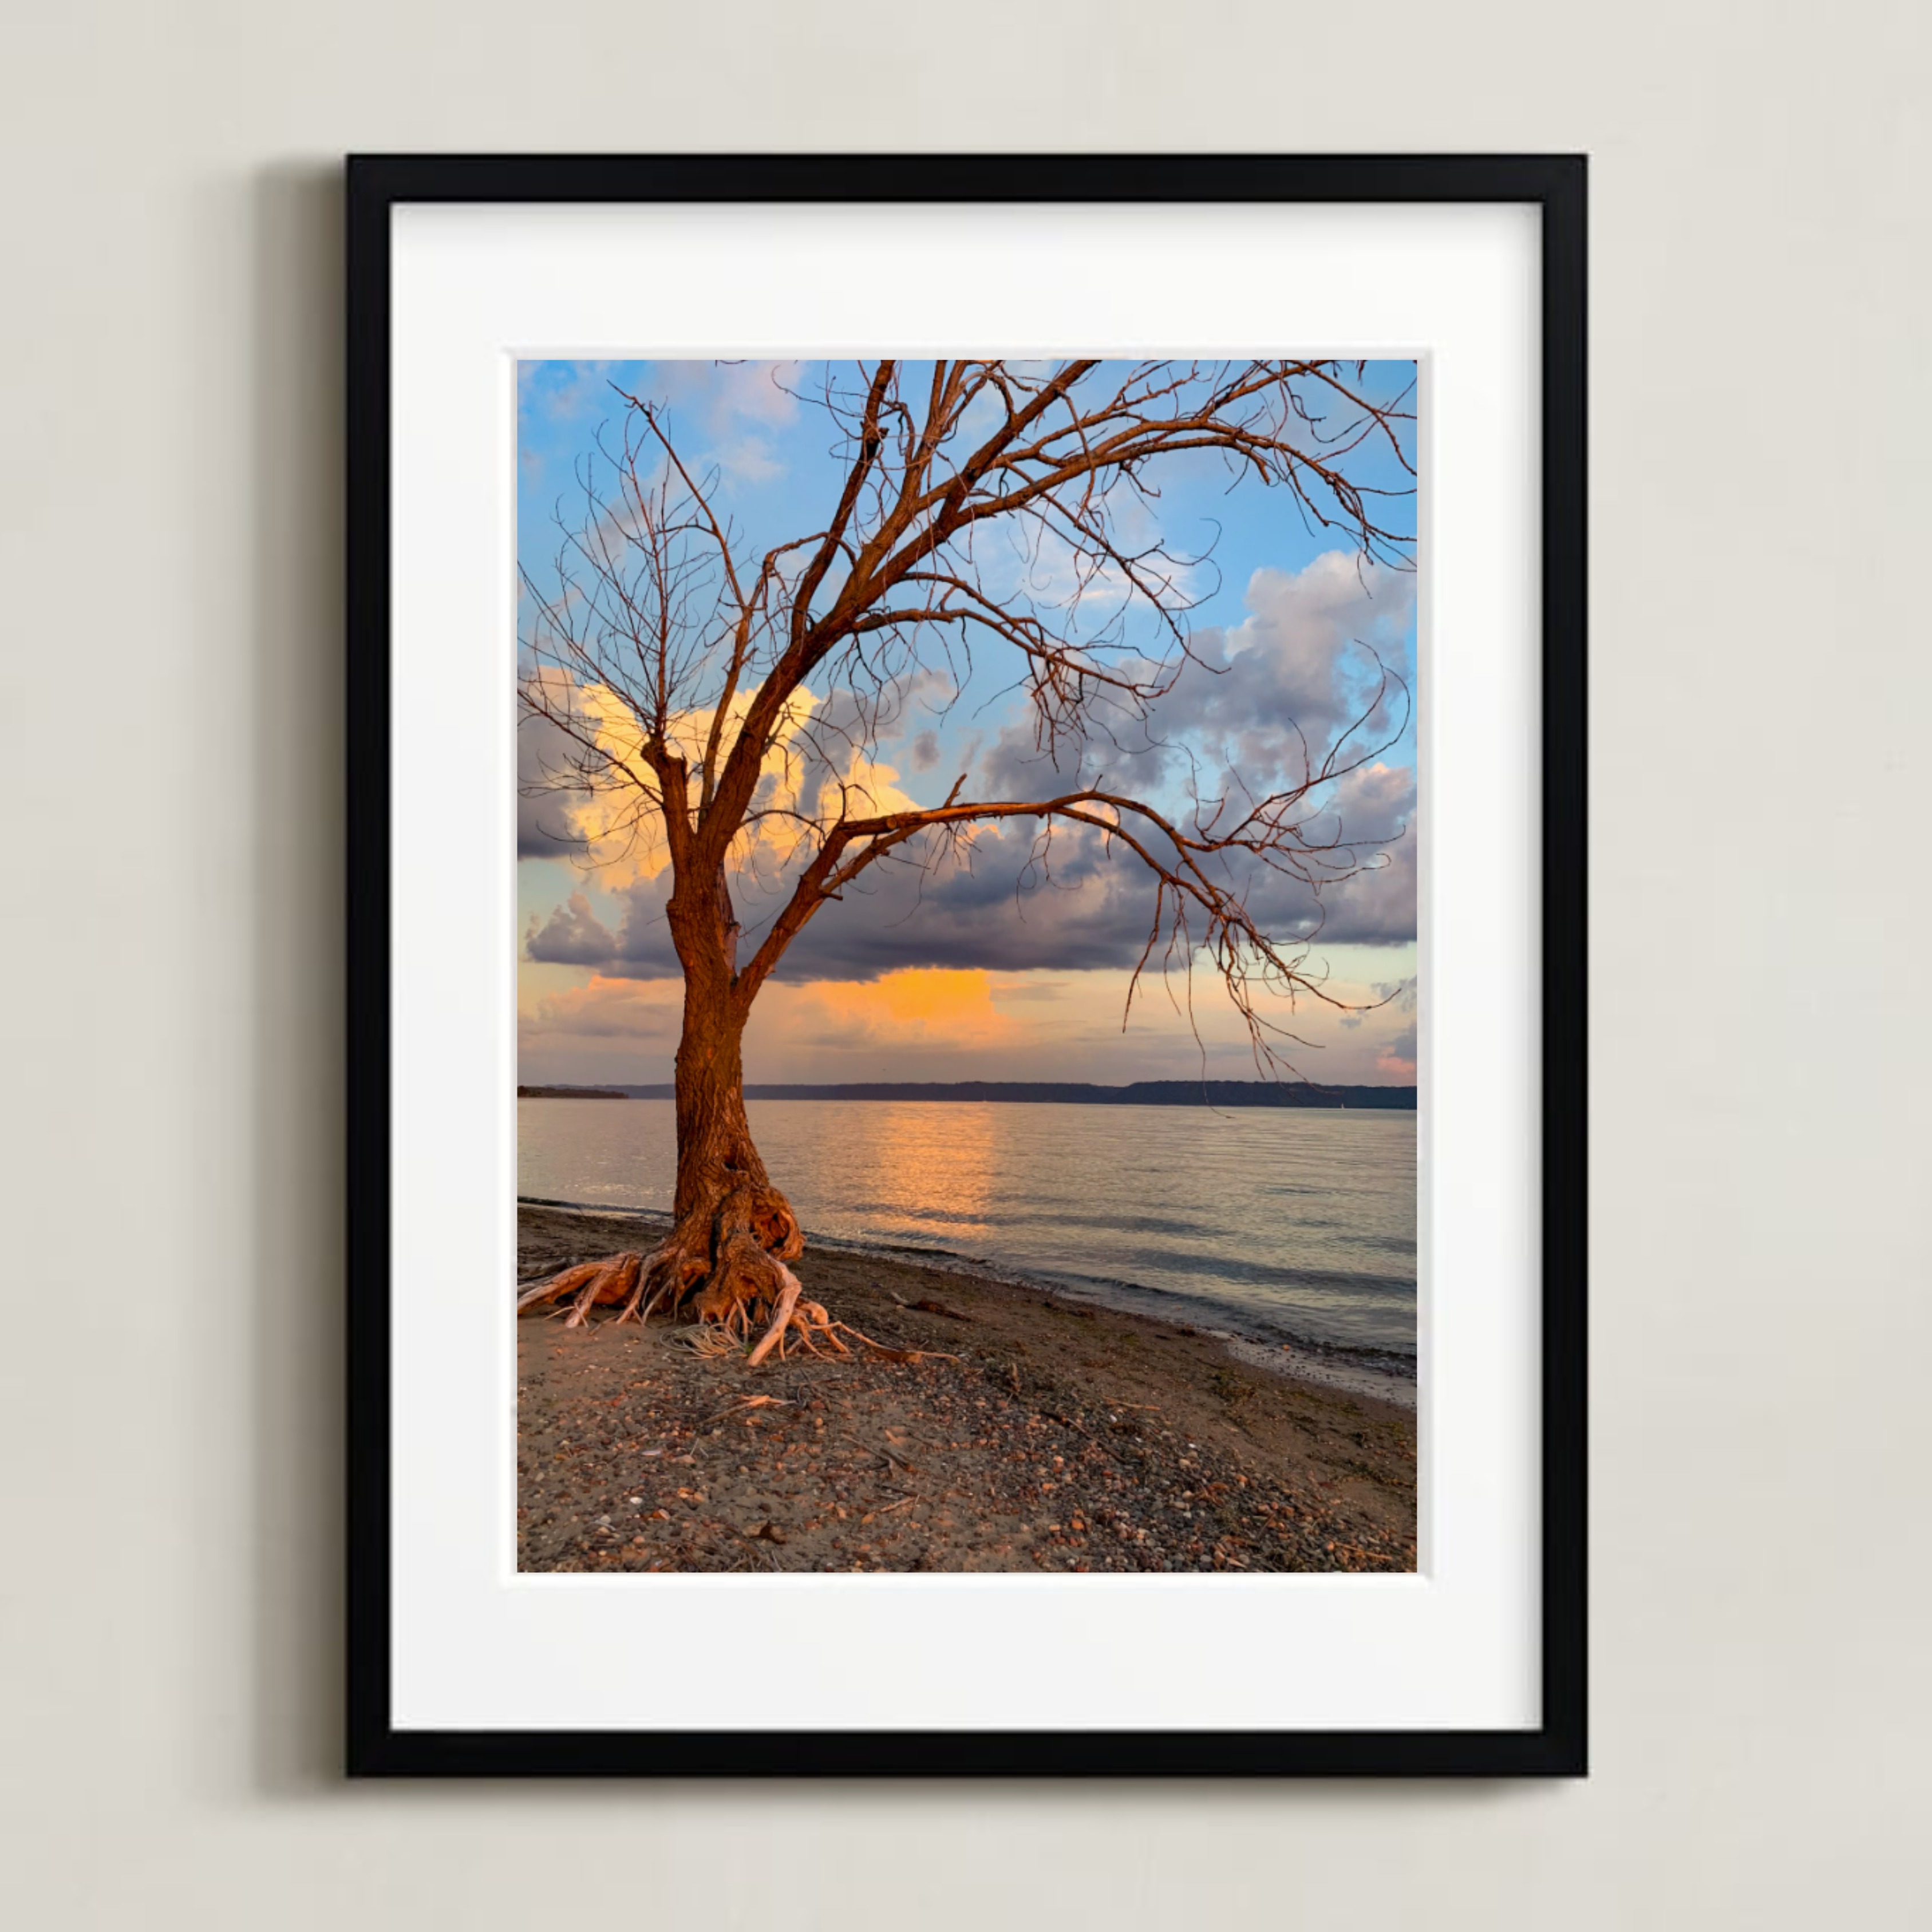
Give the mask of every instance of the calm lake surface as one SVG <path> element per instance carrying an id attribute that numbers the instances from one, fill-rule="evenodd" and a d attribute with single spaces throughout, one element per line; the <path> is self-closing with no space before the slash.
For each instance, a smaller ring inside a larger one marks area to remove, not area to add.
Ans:
<path id="1" fill-rule="evenodd" d="M 1416 1120 L 1412 1112 L 1092 1106 L 784 1100 L 748 1102 L 752 1130 L 768 1168 L 809 1233 L 845 1244 L 916 1250 L 1039 1280 L 1086 1298 L 1250 1333 L 1414 1354 L 1416 1344 Z M 674 1189 L 675 1126 L 670 1100 L 520 1100 L 518 1193 L 542 1200 L 668 1212 Z"/>

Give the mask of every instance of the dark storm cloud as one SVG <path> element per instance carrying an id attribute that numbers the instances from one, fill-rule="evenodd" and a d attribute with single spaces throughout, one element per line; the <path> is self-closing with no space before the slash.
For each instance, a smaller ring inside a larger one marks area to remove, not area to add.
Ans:
<path id="1" fill-rule="evenodd" d="M 1247 618 L 1234 630 L 1196 634 L 1197 656 L 1143 722 L 1117 716 L 1112 733 L 1043 752 L 1028 727 L 1007 725 L 974 761 L 973 792 L 994 800 L 1047 799 L 1104 778 L 1108 790 L 1161 801 L 1171 813 L 1183 793 L 1231 806 L 1296 786 L 1340 742 L 1340 764 L 1368 757 L 1402 724 L 1399 692 L 1365 729 L 1348 734 L 1377 692 L 1382 659 L 1400 667 L 1413 602 L 1413 579 L 1364 566 L 1338 552 L 1294 574 L 1263 570 L 1250 583 Z M 982 829 L 969 856 L 932 863 L 882 862 L 817 914 L 778 965 L 782 980 L 869 980 L 905 967 L 1075 970 L 1130 967 L 1142 957 L 1156 913 L 1156 880 L 1135 854 L 1087 827 L 1059 826 L 1044 845 L 1038 821 L 1016 820 Z M 1359 870 L 1316 892 L 1304 883 L 1231 855 L 1220 877 L 1244 895 L 1257 922 L 1281 942 L 1316 936 L 1322 945 L 1404 944 L 1416 933 L 1415 776 L 1410 767 L 1369 762 L 1311 796 L 1305 830 L 1312 844 L 1346 842 Z M 639 980 L 675 977 L 679 970 L 662 916 L 668 876 L 620 892 L 624 912 L 614 934 L 579 895 L 530 935 L 530 956 Z M 866 736 L 864 706 L 841 691 L 819 707 L 805 752 L 802 808 L 814 810 L 830 772 Z M 746 960 L 791 891 L 792 868 L 734 882 Z M 924 770 L 938 755 L 930 731 L 914 740 L 909 763 Z"/>
<path id="2" fill-rule="evenodd" d="M 817 914 L 782 960 L 776 976 L 784 980 L 866 980 L 910 967 L 1069 970 L 1130 967 L 1141 956 L 1155 911 L 1155 881 L 1136 856 L 1085 828 L 1058 829 L 1043 853 L 1032 823 L 992 827 L 977 842 L 968 864 L 944 860 L 931 870 L 883 862 Z M 1316 827 L 1324 836 L 1358 838 L 1364 871 L 1315 895 L 1301 883 L 1259 870 L 1247 878 L 1249 904 L 1270 932 L 1285 940 L 1314 933 L 1322 945 L 1404 943 L 1414 936 L 1414 854 L 1412 775 L 1400 770 L 1362 772 Z M 608 976 L 644 980 L 676 977 L 679 970 L 662 913 L 668 878 L 661 875 L 621 892 L 625 914 L 613 934 L 578 894 L 531 934 L 527 948 L 532 959 L 593 968 Z M 789 877 L 762 881 L 739 876 L 734 890 L 745 934 L 740 957 L 748 960 L 790 890 Z"/>
<path id="3" fill-rule="evenodd" d="M 1155 913 L 1156 884 L 1145 866 L 1130 851 L 1088 828 L 1060 826 L 1043 850 L 1035 821 L 1013 821 L 982 832 L 967 864 L 943 863 L 929 872 L 882 863 L 838 903 L 824 907 L 789 952 L 779 970 L 784 978 L 868 978 L 907 966 L 982 967 L 1003 971 L 1130 967 L 1142 956 Z M 1370 767 L 1334 787 L 1333 802 L 1309 825 L 1312 838 L 1348 841 L 1361 869 L 1315 895 L 1306 884 L 1264 868 L 1230 867 L 1225 877 L 1246 889 L 1248 904 L 1268 931 L 1286 940 L 1318 930 L 1322 944 L 1404 944 L 1415 930 L 1414 780 L 1406 767 Z M 741 892 L 740 919 L 762 925 L 769 902 Z"/>
<path id="4" fill-rule="evenodd" d="M 567 772 L 572 741 L 548 718 L 526 713 L 519 718 L 517 736 L 518 773 L 518 856 L 558 858 L 582 853 L 583 845 L 572 829 L 568 812 L 572 794 L 555 788 L 559 776 Z"/>

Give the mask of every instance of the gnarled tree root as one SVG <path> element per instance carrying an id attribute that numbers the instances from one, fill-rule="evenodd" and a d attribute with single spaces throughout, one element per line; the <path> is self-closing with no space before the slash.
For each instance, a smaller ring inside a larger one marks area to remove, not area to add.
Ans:
<path id="1" fill-rule="evenodd" d="M 642 1325 L 661 1306 L 670 1316 L 696 1290 L 694 1346 L 708 1355 L 746 1348 L 748 1364 L 758 1366 L 774 1354 L 786 1360 L 794 1345 L 815 1356 L 851 1356 L 842 1334 L 884 1359 L 903 1362 L 956 1357 L 890 1347 L 832 1318 L 824 1305 L 803 1298 L 801 1283 L 789 1264 L 803 1252 L 803 1234 L 783 1196 L 769 1187 L 742 1186 L 724 1193 L 712 1208 L 684 1216 L 661 1245 L 646 1256 L 630 1251 L 573 1266 L 524 1292 L 516 1304 L 519 1315 L 570 1299 L 566 1327 L 584 1325 L 596 1305 L 622 1304 L 612 1328 L 633 1320 Z"/>
<path id="2" fill-rule="evenodd" d="M 627 1251 L 592 1262 L 580 1264 L 528 1289 L 518 1300 L 517 1311 L 519 1315 L 573 1294 L 566 1327 L 583 1325 L 591 1307 L 597 1304 L 618 1302 L 630 1292 L 640 1272 L 641 1257 L 635 1251 Z"/>

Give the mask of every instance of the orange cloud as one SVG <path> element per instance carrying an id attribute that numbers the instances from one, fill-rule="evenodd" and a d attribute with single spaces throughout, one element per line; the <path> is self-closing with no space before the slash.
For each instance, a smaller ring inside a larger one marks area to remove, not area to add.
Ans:
<path id="1" fill-rule="evenodd" d="M 813 761 L 835 782 L 831 800 L 853 817 L 912 808 L 916 802 L 898 785 L 898 769 L 869 755 L 868 746 L 833 736 L 828 744 L 813 745 L 803 736 L 821 701 L 809 688 L 800 686 L 785 704 L 777 734 L 760 766 L 766 788 L 761 801 L 768 815 L 800 806 Z M 670 862 L 660 817 L 653 811 L 638 812 L 639 795 L 626 786 L 560 801 L 557 808 L 590 849 L 606 890 L 659 874 Z M 643 729 L 619 693 L 601 682 L 574 682 L 566 673 L 553 669 L 540 675 L 566 690 L 568 702 L 591 728 L 599 748 L 634 772 L 645 770 Z M 781 816 L 767 815 L 741 832 L 732 846 L 735 861 L 742 864 L 782 865 L 798 843 L 798 827 Z M 668 728 L 670 742 L 690 767 L 694 795 L 715 710 L 697 708 L 677 713 Z M 739 692 L 727 710 L 723 745 L 728 752 L 752 701 L 750 692 Z"/>
<path id="2" fill-rule="evenodd" d="M 778 983 L 767 988 L 754 1008 L 749 1046 L 753 1061 L 794 1049 L 896 1048 L 916 1046 L 940 1052 L 1023 1047 L 1030 1029 L 994 1004 L 992 974 L 986 970 L 907 969 L 870 982 L 825 981 L 794 986 Z M 674 1045 L 680 1028 L 682 989 L 675 982 L 626 981 L 592 975 L 585 985 L 542 992 L 519 1016 L 525 1040 L 562 1036 Z"/>
<path id="3" fill-rule="evenodd" d="M 1197 985 L 1192 1020 L 1154 990 L 1124 1034 L 1120 1021 L 1126 975 L 1114 971 L 1067 974 L 1039 980 L 976 969 L 909 968 L 871 981 L 769 984 L 755 1004 L 746 1043 L 746 1077 L 755 1082 L 858 1080 L 1082 1079 L 1112 1084 L 1140 1078 L 1191 1078 L 1200 1070 L 1202 1043 L 1214 1054 L 1215 1077 L 1255 1078 L 1245 1032 L 1218 981 L 1204 975 Z M 581 985 L 528 988 L 520 1018 L 527 1077 L 668 1081 L 681 1024 L 682 986 L 593 976 Z M 1415 1078 L 1413 1018 L 1387 1005 L 1346 1024 L 1325 1009 L 1307 1006 L 1282 1019 L 1310 1043 L 1282 1048 L 1294 1072 L 1318 1080 L 1411 1082 Z M 1372 999 L 1375 988 L 1336 983 L 1336 996 Z"/>
<path id="4" fill-rule="evenodd" d="M 1012 1042 L 1023 1030 L 994 1004 L 992 973 L 982 969 L 911 968 L 895 972 L 873 982 L 816 982 L 794 988 L 772 988 L 782 997 L 760 1002 L 773 1006 L 772 1018 L 784 1034 L 882 1044 L 908 1042 L 976 1047 Z"/>

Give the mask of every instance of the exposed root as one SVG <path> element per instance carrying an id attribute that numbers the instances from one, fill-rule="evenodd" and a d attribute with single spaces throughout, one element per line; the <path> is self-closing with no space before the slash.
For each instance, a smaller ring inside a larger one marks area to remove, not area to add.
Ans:
<path id="1" fill-rule="evenodd" d="M 693 1265 L 703 1265 L 702 1257 L 693 1253 L 689 1238 L 680 1228 L 641 1262 L 631 1294 L 621 1309 L 613 1326 L 635 1319 L 641 1326 L 668 1294 L 671 1296 L 673 1308 L 682 1293 Z M 649 1302 L 644 1301 L 647 1290 L 650 1291 Z"/>
<path id="2" fill-rule="evenodd" d="M 519 1315 L 542 1306 L 565 1293 L 575 1290 L 597 1273 L 602 1266 L 602 1262 L 592 1262 L 570 1268 L 544 1281 L 539 1282 L 520 1294 L 515 1306 Z"/>
<path id="3" fill-rule="evenodd" d="M 912 1363 L 928 1358 L 956 1361 L 960 1358 L 956 1355 L 940 1352 L 901 1349 L 880 1343 L 842 1322 L 830 1324 L 832 1328 L 842 1330 L 884 1359 L 902 1363 Z"/>
<path id="4" fill-rule="evenodd" d="M 789 1342 L 794 1341 L 806 1352 L 820 1359 L 826 1359 L 824 1351 L 815 1344 L 825 1342 L 838 1356 L 850 1359 L 850 1352 L 837 1337 L 827 1311 L 821 1304 L 800 1300 L 793 1312 L 790 1322 L 778 1337 L 778 1352 L 781 1360 L 788 1358 Z"/>
<path id="5" fill-rule="evenodd" d="M 775 1261 L 772 1264 L 779 1277 L 780 1291 L 769 1328 L 748 1358 L 749 1366 L 757 1366 L 769 1355 L 791 1323 L 802 1286 L 788 1266 Z"/>
<path id="6" fill-rule="evenodd" d="M 627 1251 L 609 1258 L 590 1280 L 584 1284 L 563 1324 L 567 1328 L 584 1324 L 590 1308 L 602 1300 L 614 1302 L 628 1293 L 640 1270 L 640 1257 L 637 1252 Z"/>
<path id="7" fill-rule="evenodd" d="M 618 1305 L 614 1328 L 633 1320 L 642 1325 L 661 1306 L 672 1317 L 694 1289 L 697 1326 L 688 1340 L 697 1353 L 711 1358 L 746 1351 L 748 1366 L 758 1366 L 772 1356 L 787 1360 L 794 1346 L 818 1358 L 851 1356 L 842 1333 L 884 1359 L 908 1363 L 957 1357 L 889 1347 L 831 1318 L 824 1305 L 803 1298 L 801 1282 L 789 1264 L 804 1252 L 803 1234 L 784 1197 L 770 1186 L 745 1185 L 724 1194 L 711 1211 L 688 1214 L 648 1256 L 630 1250 L 571 1267 L 523 1292 L 516 1302 L 518 1315 L 548 1307 L 555 1316 L 568 1297 L 566 1327 L 586 1325 L 596 1306 Z"/>
<path id="8" fill-rule="evenodd" d="M 519 1296 L 516 1306 L 519 1316 L 572 1294 L 575 1298 L 567 1325 L 578 1325 L 594 1304 L 619 1300 L 630 1288 L 641 1258 L 634 1252 L 628 1251 L 568 1268 L 547 1280 L 536 1284 Z"/>

